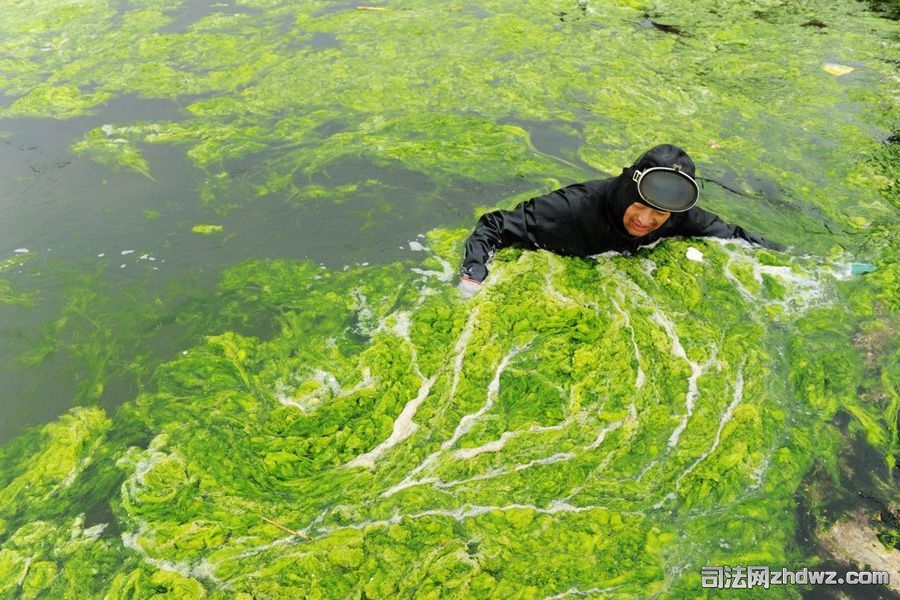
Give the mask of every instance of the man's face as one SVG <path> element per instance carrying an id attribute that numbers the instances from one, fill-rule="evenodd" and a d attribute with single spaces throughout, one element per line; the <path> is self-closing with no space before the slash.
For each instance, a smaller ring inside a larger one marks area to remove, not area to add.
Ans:
<path id="1" fill-rule="evenodd" d="M 670 216 L 671 213 L 654 209 L 646 205 L 639 203 L 633 203 L 626 210 L 623 217 L 623 225 L 630 235 L 638 237 L 643 237 L 656 230 L 663 225 Z"/>

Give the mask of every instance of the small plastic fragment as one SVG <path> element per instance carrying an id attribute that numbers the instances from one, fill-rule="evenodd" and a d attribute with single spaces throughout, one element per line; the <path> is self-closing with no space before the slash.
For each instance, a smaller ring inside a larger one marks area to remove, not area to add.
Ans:
<path id="1" fill-rule="evenodd" d="M 850 263 L 850 273 L 853 275 L 859 275 L 876 271 L 876 266 L 871 263 Z"/>
<path id="2" fill-rule="evenodd" d="M 686 251 L 685 255 L 687 259 L 697 262 L 703 262 L 703 254 L 697 249 L 693 247 L 689 247 Z"/>
<path id="3" fill-rule="evenodd" d="M 837 76 L 842 76 L 854 71 L 853 67 L 848 66 L 835 63 L 825 63 L 822 68 L 825 71 L 830 74 Z"/>

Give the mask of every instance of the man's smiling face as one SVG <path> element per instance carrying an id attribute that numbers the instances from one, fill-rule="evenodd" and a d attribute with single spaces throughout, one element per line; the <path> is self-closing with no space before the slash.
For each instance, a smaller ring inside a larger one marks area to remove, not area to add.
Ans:
<path id="1" fill-rule="evenodd" d="M 623 224 L 627 232 L 631 235 L 637 237 L 642 237 L 647 235 L 656 230 L 663 225 L 670 216 L 671 213 L 658 210 L 641 203 L 636 202 L 630 205 L 626 210 L 623 217 Z"/>

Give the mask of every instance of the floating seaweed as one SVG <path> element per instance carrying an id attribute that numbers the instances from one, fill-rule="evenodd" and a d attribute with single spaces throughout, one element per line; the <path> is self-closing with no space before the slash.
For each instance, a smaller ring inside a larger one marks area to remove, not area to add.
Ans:
<path id="1" fill-rule="evenodd" d="M 222 279 L 222 293 L 244 309 L 278 312 L 281 332 L 266 340 L 227 332 L 212 336 L 161 367 L 148 388 L 109 419 L 98 409 L 79 409 L 6 449 L 0 508 L 6 535 L 1 563 L 8 589 L 63 595 L 68 590 L 142 597 L 162 588 L 185 597 L 296 594 L 337 596 L 448 592 L 455 596 L 525 594 L 548 596 L 574 590 L 604 590 L 623 596 L 655 592 L 673 596 L 697 587 L 702 564 L 797 564 L 809 559 L 794 548 L 793 494 L 811 463 L 832 460 L 840 445 L 829 423 L 839 409 L 854 414 L 861 433 L 887 457 L 893 450 L 889 407 L 861 403 L 854 393 L 861 377 L 859 355 L 822 330 L 853 331 L 848 321 L 836 318 L 830 297 L 838 277 L 827 264 L 786 258 L 733 243 L 670 241 L 630 258 L 566 259 L 543 253 L 503 252 L 485 293 L 468 303 L 456 298 L 445 282 L 458 255 L 429 250 L 420 269 L 360 267 L 333 272 L 296 262 L 265 261 L 236 266 Z M 86 522 L 84 514 L 65 510 L 104 482 L 114 522 Z M 434 232 L 431 247 L 458 248 L 462 232 Z M 699 246 L 703 262 L 685 257 Z"/>
<path id="2" fill-rule="evenodd" d="M 824 559 L 813 545 L 799 543 L 798 495 L 818 526 L 839 521 L 820 495 L 835 487 L 846 497 L 847 444 L 869 449 L 866 498 L 889 497 L 899 451 L 896 328 L 900 297 L 896 232 L 897 186 L 896 112 L 888 107 L 895 67 L 891 25 L 857 4 L 697 3 L 487 2 L 473 7 L 409 0 L 395 5 L 245 0 L 198 17 L 160 0 L 109 3 L 26 1 L 4 11 L 0 26 L 0 118 L 68 119 L 94 115 L 71 149 L 105 166 L 155 178 L 154 149 L 182 152 L 201 176 L 196 198 L 223 210 L 253 202 L 353 202 L 364 192 L 392 196 L 400 173 L 415 175 L 421 204 L 435 207 L 448 191 L 476 181 L 510 190 L 496 202 L 504 206 L 568 182 L 617 171 L 653 141 L 672 141 L 688 148 L 701 168 L 704 206 L 792 247 L 788 254 L 710 240 L 669 240 L 629 257 L 563 258 L 543 252 L 502 251 L 483 294 L 464 303 L 451 287 L 465 232 L 433 224 L 415 261 L 328 269 L 309 261 L 257 260 L 224 269 L 213 300 L 166 303 L 164 294 L 131 292 L 124 303 L 90 276 L 71 284 L 59 317 L 24 359 L 37 365 L 56 353 L 78 365 L 71 411 L 0 446 L 0 595 L 7 597 L 523 597 L 698 597 L 701 565 L 813 566 Z M 105 103 L 127 95 L 181 106 L 178 118 L 106 120 Z M 27 255 L 0 263 L 0 309 L 26 310 L 35 296 L 9 274 Z M 895 506 L 865 506 L 882 520 L 885 547 L 896 543 Z M 111 380 L 132 372 L 139 383 L 110 401 Z M 766 589 L 765 596 L 798 597 L 798 588 Z M 538 141 L 542 135 L 566 140 L 550 152 Z M 854 68 L 838 77 L 822 70 L 830 63 Z M 487 201 L 474 196 L 464 215 Z M 854 261 L 874 267 L 853 275 Z"/>

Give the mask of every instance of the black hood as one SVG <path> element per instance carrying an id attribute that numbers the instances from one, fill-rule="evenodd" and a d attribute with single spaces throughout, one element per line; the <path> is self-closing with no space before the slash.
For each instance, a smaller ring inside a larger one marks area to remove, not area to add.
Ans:
<path id="1" fill-rule="evenodd" d="M 695 177 L 695 166 L 693 161 L 682 148 L 668 144 L 661 144 L 649 150 L 639 157 L 631 166 L 631 170 L 643 170 L 647 168 L 658 167 L 673 167 L 678 166 L 681 171 L 693 178 Z"/>
<path id="2" fill-rule="evenodd" d="M 682 148 L 669 144 L 661 144 L 652 148 L 643 154 L 629 167 L 624 168 L 621 174 L 615 178 L 610 196 L 610 202 L 606 205 L 609 221 L 620 234 L 632 239 L 638 239 L 628 233 L 624 226 L 623 220 L 625 212 L 630 205 L 636 202 L 642 202 L 633 178 L 634 172 L 654 167 L 670 167 L 679 166 L 682 171 L 693 178 L 695 174 L 695 164 L 686 152 Z M 673 226 L 675 221 L 680 215 L 673 213 L 669 220 Z M 663 227 L 671 224 L 667 222 Z"/>

